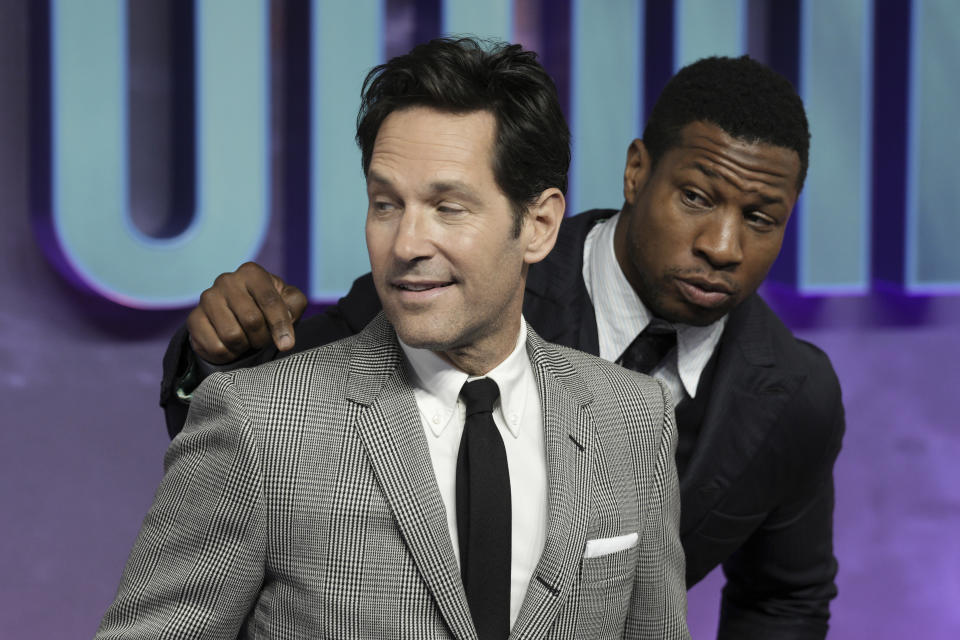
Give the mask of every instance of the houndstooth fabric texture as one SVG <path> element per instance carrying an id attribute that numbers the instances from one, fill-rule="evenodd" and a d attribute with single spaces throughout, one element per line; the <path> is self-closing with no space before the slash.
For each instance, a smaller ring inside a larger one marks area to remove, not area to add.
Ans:
<path id="1" fill-rule="evenodd" d="M 164 476 L 130 556 L 115 600 L 106 613 L 96 637 L 141 639 L 475 638 L 409 375 L 391 326 L 381 315 L 358 336 L 257 367 L 209 377 L 195 394 L 187 425 L 167 451 Z M 656 381 L 579 352 L 545 343 L 530 330 L 528 348 L 544 410 L 548 479 L 548 525 L 545 546 L 511 636 L 517 638 L 687 638 L 683 556 L 678 537 L 679 503 L 673 452 L 677 435 L 667 392 Z M 640 534 L 635 547 L 584 560 L 586 540 L 634 533 Z"/>

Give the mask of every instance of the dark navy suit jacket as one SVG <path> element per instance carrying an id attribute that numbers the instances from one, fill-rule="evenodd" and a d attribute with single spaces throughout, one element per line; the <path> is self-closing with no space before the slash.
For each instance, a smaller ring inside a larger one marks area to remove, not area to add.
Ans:
<path id="1" fill-rule="evenodd" d="M 837 594 L 834 580 L 837 568 L 832 548 L 833 468 L 845 427 L 839 382 L 827 356 L 813 345 L 796 339 L 758 295 L 752 295 L 731 312 L 719 344 L 712 388 L 706 390 L 708 401 L 693 453 L 681 476 L 681 540 L 685 551 L 688 588 L 721 563 L 727 579 L 723 592 L 719 637 L 726 638 L 822 639 L 826 634 L 830 600 Z M 564 220 L 555 249 L 543 262 L 530 266 L 524 301 L 524 317 L 545 340 L 599 354 L 595 313 L 582 277 L 583 243 L 592 225 L 615 214 L 612 210 L 593 210 Z M 356 280 L 347 296 L 323 313 L 301 320 L 296 329 L 296 353 L 359 332 L 381 308 L 369 273 Z M 161 399 L 171 437 L 177 433 L 185 421 L 187 405 L 178 399 L 175 388 L 191 357 L 184 328 L 173 339 L 165 357 Z M 263 359 L 275 357 L 276 351 L 265 353 Z"/>

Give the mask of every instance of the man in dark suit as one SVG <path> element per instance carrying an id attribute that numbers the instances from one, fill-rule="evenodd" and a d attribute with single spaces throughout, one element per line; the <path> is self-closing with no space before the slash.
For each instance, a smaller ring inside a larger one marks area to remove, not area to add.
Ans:
<path id="1" fill-rule="evenodd" d="M 620 211 L 588 211 L 564 221 L 553 253 L 529 270 L 524 303 L 524 316 L 546 339 L 653 373 L 672 389 L 680 434 L 677 456 L 682 505 L 681 534 L 689 588 L 720 563 L 726 575 L 719 634 L 721 638 L 824 638 L 837 566 L 832 550 L 833 467 L 845 428 L 839 383 L 827 357 L 814 346 L 796 339 L 755 292 L 778 254 L 788 219 L 804 183 L 810 137 L 803 105 L 787 80 L 752 59 L 712 58 L 685 67 L 667 85 L 654 108 L 642 137 L 629 144 L 624 179 L 624 205 Z M 186 405 L 176 394 L 187 395 L 200 368 L 247 358 L 271 358 L 279 349 L 301 349 L 358 331 L 378 310 L 368 275 L 359 279 L 337 306 L 297 324 L 295 347 L 293 323 L 307 304 L 301 293 L 255 265 L 249 264 L 223 276 L 206 292 L 165 355 L 162 400 L 171 436 L 178 430 Z"/>
<path id="2" fill-rule="evenodd" d="M 127 564 L 117 597 L 105 616 L 97 638 L 445 638 L 499 640 L 509 637 L 567 639 L 621 637 L 654 640 L 688 639 L 682 549 L 679 539 L 679 492 L 674 460 L 677 433 L 669 394 L 661 382 L 581 352 L 545 342 L 526 326 L 521 313 L 527 271 L 552 250 L 563 215 L 570 140 L 553 83 L 533 55 L 512 44 L 485 49 L 472 40 L 439 39 L 373 69 L 365 83 L 357 131 L 367 183 L 366 239 L 374 287 L 383 310 L 357 335 L 257 367 L 210 375 L 195 392 L 186 425 L 168 450 L 164 477 Z"/>

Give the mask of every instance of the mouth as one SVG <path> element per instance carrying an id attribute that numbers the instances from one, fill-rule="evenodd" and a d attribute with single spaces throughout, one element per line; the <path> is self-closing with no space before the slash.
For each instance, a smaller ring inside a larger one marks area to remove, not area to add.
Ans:
<path id="1" fill-rule="evenodd" d="M 399 299 L 408 304 L 418 304 L 428 302 L 441 295 L 454 285 L 456 281 L 426 280 L 398 279 L 390 282 L 391 287 L 399 294 Z"/>
<path id="2" fill-rule="evenodd" d="M 402 280 L 391 283 L 394 287 L 403 291 L 418 292 L 422 292 L 447 287 L 452 285 L 453 281 L 421 281 L 419 282 Z"/>
<path id="3" fill-rule="evenodd" d="M 735 289 L 725 282 L 698 277 L 676 278 L 677 285 L 681 294 L 687 301 L 696 306 L 713 309 L 720 307 L 727 303 L 735 293 Z"/>

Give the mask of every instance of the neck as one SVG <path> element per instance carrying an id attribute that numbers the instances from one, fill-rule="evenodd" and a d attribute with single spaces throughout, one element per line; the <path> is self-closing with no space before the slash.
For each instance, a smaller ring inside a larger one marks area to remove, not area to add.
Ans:
<path id="1" fill-rule="evenodd" d="M 455 367 L 471 376 L 482 376 L 487 374 L 510 356 L 517 344 L 518 335 L 520 330 L 520 320 L 518 316 L 515 321 L 508 323 L 509 329 L 501 331 L 485 340 L 467 346 L 455 348 L 443 351 L 435 351 L 435 353 Z"/>
<path id="2" fill-rule="evenodd" d="M 628 221 L 631 213 L 625 204 L 620 211 L 614 232 L 614 254 L 617 262 L 621 270 L 630 282 L 630 276 L 626 258 L 628 254 L 628 249 L 627 245 L 628 239 Z"/>

